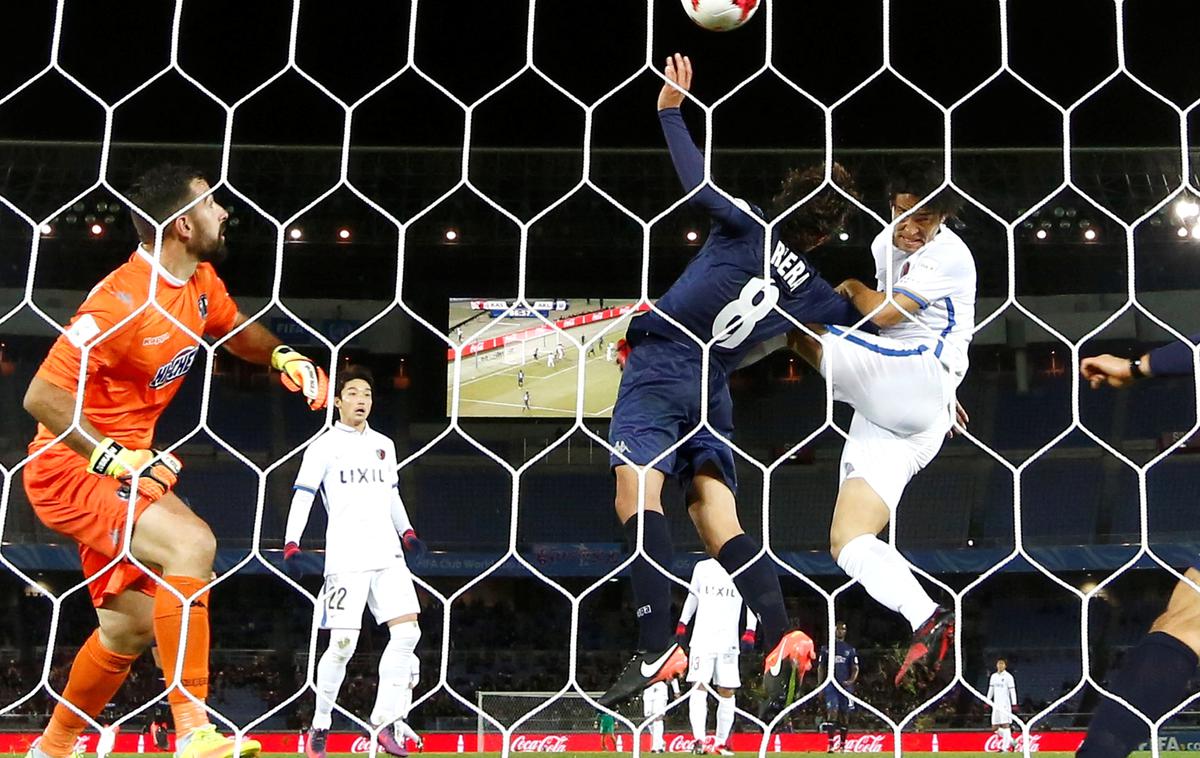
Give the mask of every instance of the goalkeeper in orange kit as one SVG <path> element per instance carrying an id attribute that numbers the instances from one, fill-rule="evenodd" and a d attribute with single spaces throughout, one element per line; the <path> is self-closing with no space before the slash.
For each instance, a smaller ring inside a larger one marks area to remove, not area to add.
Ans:
<path id="1" fill-rule="evenodd" d="M 153 256 L 155 225 L 135 216 L 141 247 L 93 289 L 48 355 L 27 390 L 23 406 L 40 423 L 23 473 L 26 492 L 41 522 L 76 541 L 99 625 L 76 656 L 62 696 L 90 718 L 98 716 L 125 680 L 135 659 L 154 642 L 160 648 L 176 730 L 178 758 L 226 758 L 234 754 L 234 743 L 210 724 L 203 703 L 208 691 L 209 624 L 207 583 L 211 580 L 216 544 L 211 529 L 172 492 L 183 465 L 174 455 L 151 449 L 156 423 L 202 350 L 188 333 L 219 338 L 241 327 L 224 345 L 243 360 L 274 366 L 289 389 L 302 393 L 313 411 L 325 407 L 328 389 L 325 371 L 256 324 L 248 324 L 212 266 L 226 256 L 224 233 L 228 213 L 216 203 L 203 176 L 195 170 L 166 165 L 144 173 L 128 195 L 133 203 L 164 226 L 159 261 Z M 76 739 L 87 723 L 61 702 L 27 758 L 63 758 L 75 752 Z M 258 754 L 259 742 L 242 740 L 241 755 Z M 153 578 L 129 560 L 130 555 L 160 574 Z M 80 418 L 75 417 L 76 394 L 83 394 Z M 184 603 L 168 588 L 156 593 L 160 581 L 187 599 Z M 180 632 L 186 617 L 186 639 Z"/>

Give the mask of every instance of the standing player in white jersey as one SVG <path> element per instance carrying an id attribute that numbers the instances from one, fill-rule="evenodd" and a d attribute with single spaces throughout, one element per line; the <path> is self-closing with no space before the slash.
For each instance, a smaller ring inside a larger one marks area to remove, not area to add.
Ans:
<path id="1" fill-rule="evenodd" d="M 647 727 L 651 738 L 651 753 L 666 753 L 666 747 L 664 732 L 664 718 L 669 702 L 668 687 L 666 682 L 658 682 L 646 688 L 642 693 L 643 707 L 643 716 L 648 719 L 652 719 Z M 672 678 L 670 682 L 675 695 L 679 694 L 678 679 Z"/>
<path id="2" fill-rule="evenodd" d="M 395 446 L 391 439 L 371 429 L 366 422 L 372 407 L 372 376 L 364 368 L 349 366 L 339 372 L 334 401 L 340 420 L 307 447 L 298 473 L 286 528 L 285 560 L 293 560 L 300 552 L 299 544 L 317 491 L 321 493 L 329 516 L 326 537 L 325 583 L 318 598 L 322 604 L 321 628 L 330 630 L 330 641 L 317 666 L 317 704 L 305 750 L 309 758 L 324 758 L 332 710 L 358 640 L 364 607 L 368 605 L 377 621 L 388 626 L 390 638 L 380 659 L 378 692 L 370 723 L 383 727 L 378 738 L 380 747 L 391 755 L 407 756 L 395 733 L 393 723 L 401 717 L 400 699 L 411 690 L 413 652 L 421 634 L 418 624 L 419 603 L 402 549 L 419 555 L 425 548 L 415 533 L 399 494 Z"/>
<path id="3" fill-rule="evenodd" d="M 1012 749 L 1014 743 L 1011 730 L 1012 719 L 1017 705 L 1016 687 L 1014 678 L 1007 670 L 1007 663 L 1003 657 L 996 660 L 996 671 L 990 675 L 987 697 L 992 707 L 991 723 L 1000 739 L 1000 751 L 1006 752 Z"/>
<path id="4" fill-rule="evenodd" d="M 834 399 L 850 404 L 855 410 L 839 467 L 840 486 L 831 527 L 831 552 L 838 565 L 880 603 L 906 617 L 915 633 L 909 651 L 894 679 L 897 687 L 915 664 L 924 679 L 933 677 L 952 645 L 956 622 L 952 611 L 937 606 L 913 575 L 910 564 L 893 546 L 877 538 L 893 516 L 908 481 L 934 458 L 954 423 L 955 393 L 968 368 L 967 349 L 973 335 L 977 272 L 970 249 L 943 223 L 957 212 L 961 201 L 951 189 L 939 190 L 943 179 L 939 165 L 927 159 L 902 163 L 890 178 L 888 191 L 894 226 L 881 232 L 872 243 L 878 290 L 851 278 L 836 288 L 879 328 L 879 336 L 832 326 L 816 340 L 796 330 L 789 341 L 831 384 Z M 886 298 L 890 267 L 892 303 Z"/>
<path id="5" fill-rule="evenodd" d="M 695 564 L 689 586 L 689 594 L 682 611 L 676 631 L 677 638 L 686 635 L 688 624 L 695 615 L 689 651 L 687 681 L 694 685 L 689 695 L 689 714 L 695 742 L 693 752 L 698 754 L 706 752 L 707 703 L 708 693 L 705 686 L 712 684 L 718 701 L 714 752 L 724 755 L 734 755 L 727 745 L 735 714 L 735 691 L 741 684 L 738 662 L 739 650 L 738 626 L 743 609 L 743 599 L 730 576 L 716 559 L 706 559 Z M 745 611 L 746 626 L 740 643 L 749 650 L 754 646 L 757 619 L 747 607 Z"/>

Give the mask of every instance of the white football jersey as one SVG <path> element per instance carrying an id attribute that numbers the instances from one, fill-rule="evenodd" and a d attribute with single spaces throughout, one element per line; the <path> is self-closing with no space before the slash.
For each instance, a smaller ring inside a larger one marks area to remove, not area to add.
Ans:
<path id="1" fill-rule="evenodd" d="M 893 292 L 907 295 L 921 306 L 920 310 L 896 324 L 879 330 L 882 336 L 904 340 L 922 340 L 928 343 L 940 341 L 933 349 L 939 351 L 938 358 L 961 380 L 968 368 L 968 348 L 974 330 L 977 274 L 973 256 L 961 238 L 943 225 L 933 240 L 916 253 L 908 254 L 892 245 L 890 229 L 885 228 L 872 242 L 871 248 L 875 263 L 878 288 L 884 291 L 887 278 L 887 260 L 891 257 Z"/>
<path id="2" fill-rule="evenodd" d="M 998 705 L 1002 708 L 1009 708 L 1017 703 L 1015 680 L 1010 672 L 1006 671 L 1002 673 L 998 672 L 992 673 L 989 682 L 988 698 L 994 707 Z"/>
<path id="3" fill-rule="evenodd" d="M 399 486 L 394 441 L 366 426 L 361 433 L 337 421 L 334 426 L 311 443 L 305 452 L 294 486 L 298 489 L 321 494 L 327 511 L 325 575 L 379 569 L 403 560 L 401 541 L 391 514 L 395 488 Z"/>
<path id="4" fill-rule="evenodd" d="M 692 653 L 715 654 L 738 651 L 739 639 L 739 623 L 743 605 L 743 600 L 732 579 L 716 559 L 707 559 L 697 563 L 694 567 L 689 588 L 689 599 L 685 606 L 681 622 L 688 623 L 690 606 L 695 608 L 695 618 L 691 639 L 691 649 Z M 754 629 L 758 620 L 747 609 L 747 625 Z"/>

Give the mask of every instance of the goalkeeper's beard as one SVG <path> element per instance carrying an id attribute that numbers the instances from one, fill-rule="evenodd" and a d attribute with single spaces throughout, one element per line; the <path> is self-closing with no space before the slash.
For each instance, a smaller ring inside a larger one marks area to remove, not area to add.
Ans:
<path id="1" fill-rule="evenodd" d="M 219 236 L 211 245 L 205 247 L 197 257 L 200 262 L 208 262 L 214 264 L 220 264 L 228 257 L 229 251 L 223 236 Z"/>

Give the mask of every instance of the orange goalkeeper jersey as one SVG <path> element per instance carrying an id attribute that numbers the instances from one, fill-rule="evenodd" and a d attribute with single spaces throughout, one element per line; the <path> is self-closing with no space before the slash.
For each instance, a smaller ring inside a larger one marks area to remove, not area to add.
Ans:
<path id="1" fill-rule="evenodd" d="M 230 331 L 236 323 L 237 307 L 210 263 L 201 263 L 187 281 L 178 280 L 162 267 L 141 247 L 128 260 L 99 283 L 81 305 L 64 334 L 57 339 L 36 376 L 74 394 L 79 386 L 82 349 L 88 347 L 82 414 L 100 431 L 128 448 L 150 448 L 158 418 L 179 389 L 183 378 L 197 359 L 205 360 L 195 339 L 168 318 L 163 310 L 194 334 L 219 337 Z M 151 276 L 156 270 L 159 278 L 155 298 L 162 311 L 150 304 L 105 337 L 108 331 L 148 301 Z M 41 449 L 56 436 L 40 424 L 29 451 Z"/>

